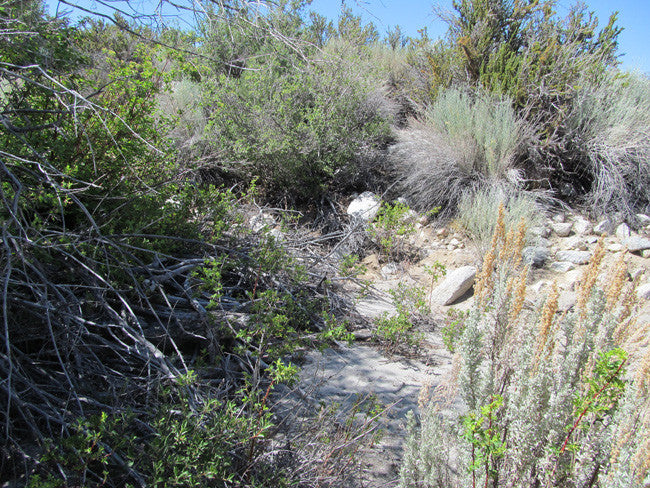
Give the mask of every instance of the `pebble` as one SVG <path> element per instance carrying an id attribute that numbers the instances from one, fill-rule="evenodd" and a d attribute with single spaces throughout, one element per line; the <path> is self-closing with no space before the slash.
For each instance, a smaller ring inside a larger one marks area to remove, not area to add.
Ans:
<path id="1" fill-rule="evenodd" d="M 550 269 L 556 272 L 559 272 L 564 273 L 572 270 L 576 268 L 576 266 L 574 263 L 565 261 L 558 261 L 550 264 Z"/>

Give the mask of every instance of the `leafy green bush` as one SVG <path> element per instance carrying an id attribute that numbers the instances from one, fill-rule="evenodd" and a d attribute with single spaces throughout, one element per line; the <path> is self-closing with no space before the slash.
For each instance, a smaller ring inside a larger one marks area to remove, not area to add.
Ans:
<path id="1" fill-rule="evenodd" d="M 425 292 L 423 288 L 407 286 L 400 282 L 396 288 L 389 290 L 396 313 L 392 315 L 386 312 L 376 320 L 376 327 L 373 335 L 388 351 L 393 352 L 402 349 L 408 350 L 418 347 L 424 337 L 421 331 L 417 330 L 416 324 L 431 312 L 425 300 Z"/>
<path id="2" fill-rule="evenodd" d="M 268 57 L 264 51 L 247 61 L 246 68 L 236 77 L 220 74 L 202 82 L 205 93 L 205 110 L 209 118 L 206 137 L 212 144 L 222 167 L 247 179 L 257 177 L 260 185 L 271 196 L 300 200 L 316 199 L 327 192 L 364 185 L 378 151 L 390 139 L 389 123 L 369 98 L 370 92 L 347 60 L 334 56 L 316 60 L 307 59 L 309 49 L 299 55 L 280 40 L 263 49 L 273 49 L 274 55 Z M 286 28 L 298 29 L 294 24 Z M 296 34 L 290 30 L 286 35 Z"/>
<path id="3" fill-rule="evenodd" d="M 405 240 L 415 232 L 413 214 L 408 205 L 398 202 L 392 204 L 384 202 L 369 228 L 369 234 L 378 247 L 382 258 L 391 261 L 398 261 L 408 255 L 408 244 Z"/>

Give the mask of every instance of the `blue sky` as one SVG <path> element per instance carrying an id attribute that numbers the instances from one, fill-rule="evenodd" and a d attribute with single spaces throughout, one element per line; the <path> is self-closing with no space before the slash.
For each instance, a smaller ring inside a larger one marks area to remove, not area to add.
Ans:
<path id="1" fill-rule="evenodd" d="M 383 36 L 388 29 L 399 25 L 406 36 L 418 37 L 417 30 L 426 27 L 430 38 L 440 38 L 446 31 L 446 25 L 433 14 L 433 5 L 437 4 L 444 9 L 451 9 L 452 0 L 345 0 L 345 4 L 366 21 L 372 21 Z M 619 38 L 619 52 L 624 55 L 620 58 L 623 69 L 636 69 L 650 74 L 650 0 L 583 0 L 589 9 L 595 12 L 601 25 L 606 23 L 611 13 L 616 9 L 619 13 L 618 26 L 625 28 Z M 313 0 L 310 8 L 333 20 L 337 19 L 341 10 L 342 0 Z M 159 4 L 159 0 L 131 0 L 132 5 L 140 10 L 149 10 Z M 569 0 L 556 0 L 556 8 L 558 15 L 565 16 L 575 1 Z M 93 0 L 74 0 L 77 4 L 94 9 L 105 10 Z M 57 8 L 57 0 L 46 0 L 51 12 Z M 108 0 L 113 5 L 124 5 L 124 1 Z M 61 9 L 71 11 L 70 7 L 59 5 Z"/>
<path id="2" fill-rule="evenodd" d="M 599 25 L 605 25 L 613 11 L 619 11 L 618 26 L 625 28 L 619 38 L 619 52 L 625 55 L 620 58 L 624 69 L 637 69 L 650 74 L 650 0 L 584 0 L 590 10 L 595 12 L 599 20 Z M 437 38 L 445 33 L 447 26 L 433 14 L 432 5 L 435 3 L 443 8 L 451 9 L 451 0 L 358 0 L 346 0 L 346 4 L 358 15 L 362 16 L 365 21 L 372 21 L 383 36 L 389 28 L 399 25 L 406 35 L 416 37 L 418 29 L 426 26 L 430 38 Z M 311 6 L 313 10 L 333 19 L 337 18 L 341 8 L 341 0 L 314 0 Z M 565 16 L 575 1 L 558 0 L 555 7 L 558 15 Z"/>

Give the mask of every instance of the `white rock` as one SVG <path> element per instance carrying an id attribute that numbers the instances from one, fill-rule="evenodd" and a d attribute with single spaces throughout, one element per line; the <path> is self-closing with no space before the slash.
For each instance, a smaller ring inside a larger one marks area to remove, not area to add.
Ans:
<path id="1" fill-rule="evenodd" d="M 581 280 L 583 275 L 583 271 L 579 269 L 575 269 L 568 272 L 564 275 L 564 280 L 567 285 L 567 289 L 571 290 L 575 289 L 575 285 Z"/>
<path id="2" fill-rule="evenodd" d="M 587 246 L 584 237 L 578 236 L 574 236 L 569 238 L 564 241 L 564 245 L 566 249 L 585 251 L 587 250 Z"/>
<path id="3" fill-rule="evenodd" d="M 565 292 L 559 295 L 558 302 L 558 312 L 565 312 L 569 310 L 576 304 L 577 300 L 577 294 L 574 292 Z"/>
<path id="4" fill-rule="evenodd" d="M 407 199 L 404 197 L 398 197 L 396 200 L 396 202 L 402 205 L 406 206 L 410 206 Z"/>
<path id="5" fill-rule="evenodd" d="M 588 244 L 595 244 L 597 241 L 598 243 L 598 237 L 594 236 L 586 236 L 585 239 Z"/>
<path id="6" fill-rule="evenodd" d="M 587 251 L 559 251 L 556 255 L 556 259 L 559 261 L 567 261 L 578 265 L 587 264 L 591 258 L 591 253 Z"/>
<path id="7" fill-rule="evenodd" d="M 350 203 L 347 210 L 347 214 L 351 217 L 356 219 L 360 219 L 366 222 L 371 222 L 376 216 L 380 208 L 380 198 L 372 192 L 367 191 L 361 194 Z"/>
<path id="8" fill-rule="evenodd" d="M 468 291 L 474 283 L 477 271 L 474 266 L 466 266 L 457 269 L 447 275 L 443 282 L 434 289 L 432 293 L 432 299 L 437 303 L 441 305 L 448 305 L 454 302 Z"/>
<path id="9" fill-rule="evenodd" d="M 546 238 L 550 237 L 551 233 L 551 231 L 548 227 L 542 226 L 538 226 L 540 227 L 533 227 L 530 229 L 530 233 L 535 236 L 537 236 L 541 238 Z"/>
<path id="10" fill-rule="evenodd" d="M 577 217 L 574 222 L 573 229 L 576 234 L 583 235 L 590 234 L 593 230 L 593 226 L 590 221 L 582 217 Z"/>
<path id="11" fill-rule="evenodd" d="M 639 277 L 643 275 L 645 273 L 645 269 L 643 268 L 638 268 L 631 272 L 630 271 L 630 276 L 631 280 L 635 280 Z"/>
<path id="12" fill-rule="evenodd" d="M 555 223 L 551 224 L 552 230 L 560 237 L 568 237 L 570 234 L 573 226 L 573 222 L 567 222 L 565 223 Z"/>
<path id="13" fill-rule="evenodd" d="M 637 219 L 640 225 L 642 226 L 646 226 L 650 225 L 650 216 L 647 216 L 649 215 L 638 213 L 640 214 L 636 214 Z"/>
<path id="14" fill-rule="evenodd" d="M 551 285 L 551 282 L 547 280 L 541 280 L 530 286 L 531 291 L 532 291 L 537 295 L 539 295 L 543 290 Z"/>
<path id="15" fill-rule="evenodd" d="M 559 213 L 555 215 L 554 215 L 552 219 L 554 223 L 562 223 L 566 222 L 566 215 L 563 213 Z"/>
<path id="16" fill-rule="evenodd" d="M 610 221 L 608 220 L 603 220 L 598 223 L 598 224 L 594 226 L 593 231 L 595 234 L 600 235 L 607 234 L 611 233 L 613 227 Z"/>
<path id="17" fill-rule="evenodd" d="M 451 239 L 449 243 L 450 244 L 454 246 L 459 247 L 461 245 L 461 241 L 460 241 L 455 237 Z"/>
<path id="18" fill-rule="evenodd" d="M 636 252 L 645 250 L 650 248 L 650 239 L 639 236 L 633 236 L 628 238 L 623 241 L 623 245 L 625 245 L 630 252 Z"/>
<path id="19" fill-rule="evenodd" d="M 388 278 L 389 277 L 397 274 L 400 270 L 399 266 L 395 263 L 389 263 L 387 264 L 381 268 L 381 273 L 384 278 Z"/>
<path id="20" fill-rule="evenodd" d="M 637 289 L 637 296 L 641 299 L 650 300 L 650 283 L 645 283 L 647 284 L 640 285 Z"/>
<path id="21" fill-rule="evenodd" d="M 619 252 L 623 249 L 623 245 L 619 243 L 612 243 L 607 246 L 607 250 L 611 252 Z"/>
<path id="22" fill-rule="evenodd" d="M 646 249 L 641 251 L 641 256 L 644 258 L 650 258 L 650 249 Z"/>
<path id="23" fill-rule="evenodd" d="M 550 264 L 550 269 L 556 272 L 566 273 L 567 272 L 572 270 L 576 268 L 576 266 L 574 263 L 566 261 L 558 261 Z"/>
<path id="24" fill-rule="evenodd" d="M 251 228 L 254 232 L 259 232 L 265 229 L 268 229 L 275 226 L 276 223 L 274 219 L 271 215 L 265 213 L 261 213 L 251 218 L 250 222 Z"/>
<path id="25" fill-rule="evenodd" d="M 632 235 L 631 234 L 628 224 L 622 223 L 616 228 L 616 232 L 615 232 L 618 239 L 623 240 L 628 238 Z"/>

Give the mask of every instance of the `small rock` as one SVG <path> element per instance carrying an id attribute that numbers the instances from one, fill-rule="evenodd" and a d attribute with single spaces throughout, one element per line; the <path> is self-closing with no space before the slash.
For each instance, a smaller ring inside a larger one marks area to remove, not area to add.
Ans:
<path id="1" fill-rule="evenodd" d="M 558 312 L 565 312 L 569 310 L 574 307 L 577 301 L 577 294 L 574 292 L 565 292 L 559 295 L 558 302 Z"/>
<path id="2" fill-rule="evenodd" d="M 371 339 L 373 334 L 371 330 L 369 329 L 359 329 L 361 330 L 354 331 L 354 336 L 356 341 L 367 341 Z"/>
<path id="3" fill-rule="evenodd" d="M 567 285 L 566 288 L 571 290 L 575 290 L 576 285 L 581 279 L 583 275 L 583 271 L 579 269 L 575 269 L 568 272 L 564 275 L 564 280 Z"/>
<path id="4" fill-rule="evenodd" d="M 641 256 L 644 258 L 650 258 L 650 249 L 646 249 L 641 251 Z"/>
<path id="5" fill-rule="evenodd" d="M 640 214 L 636 214 L 636 216 L 637 220 L 642 227 L 644 227 L 650 225 L 650 216 L 649 216 L 645 214 L 638 213 Z"/>
<path id="6" fill-rule="evenodd" d="M 447 275 L 443 282 L 434 289 L 432 293 L 432 297 L 435 302 L 441 305 L 448 305 L 454 302 L 468 291 L 474 283 L 477 270 L 472 266 L 466 266 L 457 269 Z"/>
<path id="7" fill-rule="evenodd" d="M 612 232 L 613 227 L 610 221 L 608 220 L 603 220 L 600 222 L 595 226 L 594 225 L 593 232 L 597 235 L 599 235 L 608 234 Z"/>
<path id="8" fill-rule="evenodd" d="M 579 235 L 585 235 L 590 234 L 593 230 L 593 226 L 590 221 L 582 217 L 577 217 L 574 222 L 573 228 L 574 232 Z"/>
<path id="9" fill-rule="evenodd" d="M 398 274 L 400 270 L 399 266 L 395 263 L 389 263 L 382 267 L 381 272 L 382 276 L 385 278 Z"/>
<path id="10" fill-rule="evenodd" d="M 551 233 L 551 231 L 548 227 L 540 226 L 538 227 L 533 227 L 530 229 L 530 233 L 535 236 L 537 236 L 541 238 L 546 238 L 550 237 Z"/>
<path id="11" fill-rule="evenodd" d="M 573 225 L 573 223 L 569 222 L 563 223 L 565 222 L 561 223 L 553 223 L 551 226 L 554 232 L 560 237 L 567 237 L 570 235 Z"/>
<path id="12" fill-rule="evenodd" d="M 554 215 L 552 219 L 554 223 L 565 223 L 566 221 L 566 215 L 563 213 L 559 213 L 555 215 Z"/>
<path id="13" fill-rule="evenodd" d="M 607 250 L 611 252 L 619 252 L 623 249 L 623 245 L 619 243 L 612 243 L 607 246 Z"/>
<path id="14" fill-rule="evenodd" d="M 378 255 L 376 254 L 371 254 L 362 260 L 362 264 L 366 266 L 367 268 L 372 269 L 378 269 L 379 267 L 379 262 Z"/>
<path id="15" fill-rule="evenodd" d="M 566 249 L 575 250 L 585 251 L 588 249 L 585 241 L 583 237 L 579 236 L 575 236 L 567 239 L 564 243 Z"/>
<path id="16" fill-rule="evenodd" d="M 637 289 L 637 296 L 641 299 L 650 300 L 650 283 L 645 283 L 647 284 L 640 285 Z"/>
<path id="17" fill-rule="evenodd" d="M 461 245 L 461 242 L 455 237 L 450 240 L 449 244 L 457 247 Z"/>
<path id="18" fill-rule="evenodd" d="M 588 244 L 595 244 L 597 241 L 598 243 L 598 237 L 594 236 L 587 236 L 586 235 L 585 240 Z"/>
<path id="19" fill-rule="evenodd" d="M 380 198 L 372 192 L 366 191 L 353 200 L 348 206 L 347 213 L 350 217 L 367 222 L 371 222 L 376 216 L 380 208 Z"/>
<path id="20" fill-rule="evenodd" d="M 625 245 L 630 252 L 637 252 L 645 250 L 650 248 L 650 239 L 638 236 L 633 236 L 628 238 L 623 241 L 623 245 Z"/>
<path id="21" fill-rule="evenodd" d="M 630 271 L 630 276 L 631 280 L 635 280 L 639 277 L 643 275 L 645 271 L 644 268 L 638 268 L 631 272 Z"/>
<path id="22" fill-rule="evenodd" d="M 441 238 L 443 238 L 447 236 L 448 234 L 448 230 L 445 228 L 441 228 L 436 230 L 436 235 Z"/>
<path id="23" fill-rule="evenodd" d="M 264 213 L 260 213 L 252 218 L 250 221 L 251 229 L 255 232 L 260 232 L 266 229 L 273 227 L 276 223 L 274 219 L 271 215 Z"/>
<path id="24" fill-rule="evenodd" d="M 591 253 L 587 251 L 574 251 L 559 251 L 556 255 L 557 261 L 567 261 L 574 264 L 580 265 L 588 263 L 591 258 Z"/>
<path id="25" fill-rule="evenodd" d="M 410 207 L 408 200 L 404 197 L 403 196 L 397 198 L 396 201 L 398 203 L 405 206 Z"/>
<path id="26" fill-rule="evenodd" d="M 550 254 L 548 248 L 539 246 L 530 246 L 524 248 L 522 252 L 522 256 L 524 264 L 531 265 L 535 267 L 543 267 Z"/>
<path id="27" fill-rule="evenodd" d="M 574 263 L 565 261 L 558 261 L 550 264 L 550 269 L 556 272 L 566 273 L 567 272 L 572 270 L 576 267 Z"/>
<path id="28" fill-rule="evenodd" d="M 538 295 L 546 288 L 551 285 L 551 282 L 547 280 L 541 280 L 530 286 L 532 287 L 529 288 L 537 295 Z"/>
<path id="29" fill-rule="evenodd" d="M 628 238 L 632 235 L 631 234 L 628 224 L 622 223 L 616 228 L 616 232 L 615 232 L 618 239 L 623 240 Z"/>

